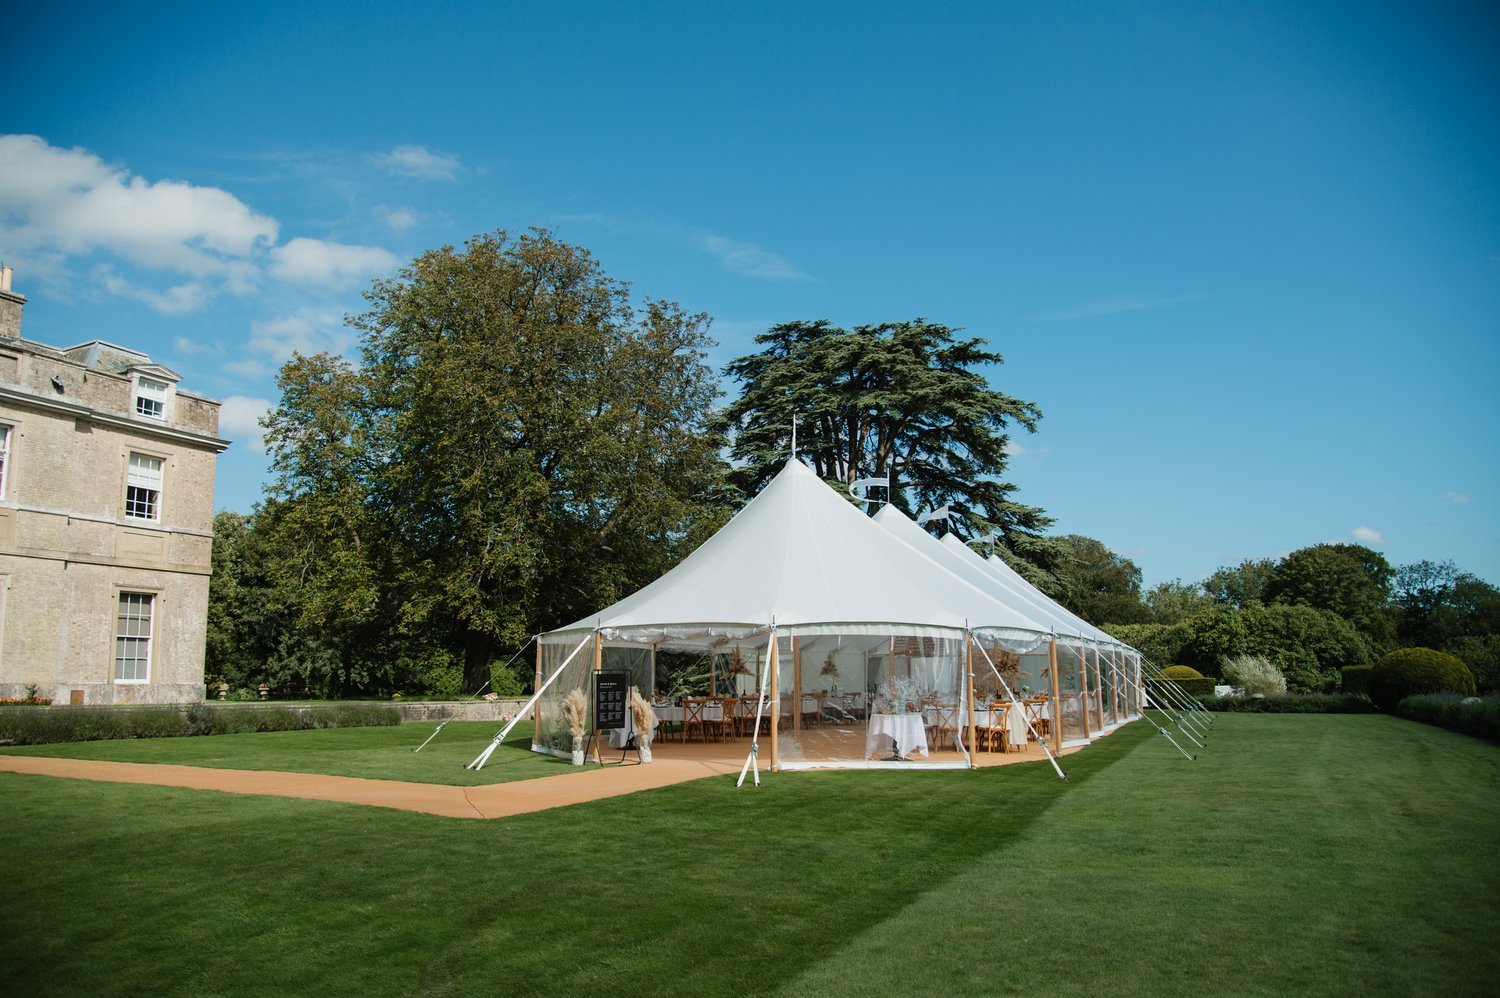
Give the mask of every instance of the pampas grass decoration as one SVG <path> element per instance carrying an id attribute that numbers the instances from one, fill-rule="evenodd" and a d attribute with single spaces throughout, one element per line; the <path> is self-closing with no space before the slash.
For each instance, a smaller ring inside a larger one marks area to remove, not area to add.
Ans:
<path id="1" fill-rule="evenodd" d="M 834 658 L 834 653 L 830 651 L 827 656 L 820 670 L 820 676 L 836 676 L 839 670 Z"/>
<path id="2" fill-rule="evenodd" d="M 654 710 L 650 702 L 641 695 L 637 687 L 631 686 L 627 703 L 631 712 L 637 734 L 637 742 L 649 740 L 650 734 L 654 728 L 655 719 Z"/>
<path id="3" fill-rule="evenodd" d="M 562 706 L 562 713 L 571 735 L 575 738 L 580 738 L 586 733 L 588 706 L 587 697 L 583 690 L 575 689 L 564 698 Z"/>

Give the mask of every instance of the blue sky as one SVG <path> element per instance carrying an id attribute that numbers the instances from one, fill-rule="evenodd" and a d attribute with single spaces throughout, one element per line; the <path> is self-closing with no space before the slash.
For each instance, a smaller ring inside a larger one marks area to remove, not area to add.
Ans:
<path id="1" fill-rule="evenodd" d="M 1493 454 L 1500 423 L 1500 14 L 1482 3 L 469 4 L 313 3 L 28 5 L 7 14 L 8 55 L 0 71 L 0 255 L 29 299 L 23 334 L 55 345 L 100 338 L 139 348 L 184 374 L 183 386 L 225 401 L 218 506 L 248 511 L 266 474 L 253 417 L 275 398 L 273 372 L 292 350 L 351 349 L 341 316 L 361 308 L 360 291 L 421 251 L 499 227 L 545 226 L 594 251 L 612 276 L 715 317 L 716 364 L 751 350 L 751 336 L 775 321 L 826 318 L 843 326 L 925 316 L 983 337 L 1008 360 L 992 382 L 1044 410 L 1039 433 L 1020 436 L 1007 477 L 1063 531 L 1092 535 L 1140 564 L 1148 585 L 1327 540 L 1362 540 L 1397 564 L 1439 558 L 1500 582 L 1500 467 Z"/>

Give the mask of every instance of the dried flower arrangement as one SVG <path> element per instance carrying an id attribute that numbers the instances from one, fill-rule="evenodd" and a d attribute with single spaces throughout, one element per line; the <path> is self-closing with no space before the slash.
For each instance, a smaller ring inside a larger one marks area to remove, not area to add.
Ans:
<path id="1" fill-rule="evenodd" d="M 585 692 L 581 689 L 574 689 L 564 699 L 562 705 L 562 714 L 571 735 L 576 739 L 582 738 L 586 731 L 588 711 L 588 701 Z"/>
<path id="2" fill-rule="evenodd" d="M 655 725 L 655 714 L 651 703 L 643 697 L 637 687 L 631 686 L 626 704 L 631 712 L 635 728 L 637 743 L 649 742 Z"/>
<path id="3" fill-rule="evenodd" d="M 834 653 L 830 650 L 820 670 L 820 675 L 825 677 L 838 675 L 839 669 L 834 657 Z"/>
<path id="4" fill-rule="evenodd" d="M 725 674 L 730 677 L 750 675 L 751 671 L 747 666 L 743 658 L 740 647 L 736 645 L 728 661 Z"/>

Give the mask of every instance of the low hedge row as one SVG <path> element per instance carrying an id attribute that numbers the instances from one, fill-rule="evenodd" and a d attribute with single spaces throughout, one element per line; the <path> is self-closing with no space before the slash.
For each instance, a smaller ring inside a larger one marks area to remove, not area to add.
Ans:
<path id="1" fill-rule="evenodd" d="M 335 704 L 302 708 L 246 709 L 193 704 L 186 706 L 117 707 L 113 706 L 37 708 L 0 708 L 0 741 L 21 745 L 133 738 L 146 738 L 391 725 L 400 724 L 400 712 L 392 706 L 373 704 Z"/>
<path id="2" fill-rule="evenodd" d="M 1147 692 L 1152 692 L 1157 685 L 1170 683 L 1183 693 L 1190 697 L 1213 696 L 1216 681 L 1212 678 L 1199 678 L 1197 679 L 1147 679 Z M 1168 703 L 1173 702 L 1169 696 L 1164 696 L 1163 700 Z"/>
<path id="3" fill-rule="evenodd" d="M 1251 697 L 1212 697 L 1200 698 L 1199 702 L 1210 711 L 1256 713 L 1374 713 L 1378 711 L 1368 699 L 1350 694 L 1287 694 L 1279 696 Z"/>
<path id="4" fill-rule="evenodd" d="M 1454 694 L 1427 694 L 1408 697 L 1400 701 L 1394 712 L 1401 717 L 1446 728 L 1458 732 L 1500 743 L 1500 696 L 1489 696 L 1482 699 Z"/>

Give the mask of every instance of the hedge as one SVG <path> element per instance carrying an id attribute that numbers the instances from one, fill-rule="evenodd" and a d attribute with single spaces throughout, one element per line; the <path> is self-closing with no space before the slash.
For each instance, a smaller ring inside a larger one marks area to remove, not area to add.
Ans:
<path id="1" fill-rule="evenodd" d="M 1490 696 L 1483 699 L 1452 694 L 1428 694 L 1408 697 L 1400 701 L 1394 712 L 1401 717 L 1438 726 L 1495 742 L 1500 742 L 1500 697 Z"/>
<path id="2" fill-rule="evenodd" d="M 1287 694 L 1278 696 L 1254 697 L 1212 697 L 1200 698 L 1199 702 L 1210 711 L 1256 713 L 1374 713 L 1377 709 L 1364 697 L 1347 694 Z"/>
<path id="3" fill-rule="evenodd" d="M 1214 694 L 1215 680 L 1211 678 L 1201 678 L 1197 679 L 1147 679 L 1147 692 L 1152 695 L 1153 702 L 1156 698 L 1155 693 L 1158 686 L 1164 684 L 1170 684 L 1189 697 L 1210 696 Z M 1171 704 L 1177 699 L 1168 694 L 1163 694 L 1162 698 L 1166 703 Z"/>
<path id="4" fill-rule="evenodd" d="M 85 707 L 0 707 L 0 741 L 19 745 L 134 738 L 147 738 L 371 726 L 387 726 L 400 724 L 400 712 L 392 706 L 373 704 L 342 704 L 300 708 L 257 709 L 192 704 L 185 707 L 168 706 L 136 707 L 101 706 Z"/>

